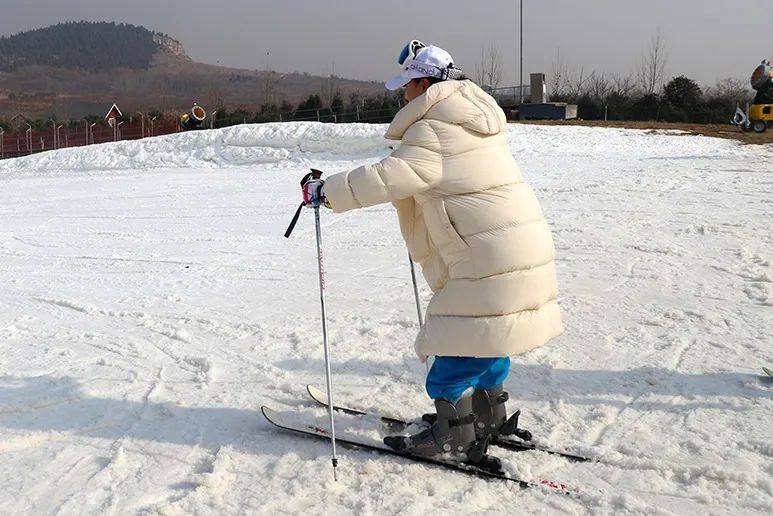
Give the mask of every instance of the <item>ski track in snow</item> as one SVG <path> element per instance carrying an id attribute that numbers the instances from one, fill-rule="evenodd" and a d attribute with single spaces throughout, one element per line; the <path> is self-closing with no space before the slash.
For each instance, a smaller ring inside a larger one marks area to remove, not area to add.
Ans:
<path id="1" fill-rule="evenodd" d="M 523 413 L 521 421 L 542 445 L 565 445 L 603 461 L 584 465 L 532 452 L 500 454 L 515 475 L 568 482 L 585 493 L 577 499 L 472 478 L 395 458 L 342 448 L 338 484 L 331 479 L 328 443 L 279 432 L 261 418 L 260 405 L 326 422 L 326 411 L 305 398 L 304 385 L 324 383 L 313 217 L 305 211 L 291 239 L 281 237 L 298 202 L 297 181 L 310 164 L 331 174 L 380 158 L 396 143 L 383 140 L 384 125 L 294 123 L 245 126 L 59 151 L 0 162 L 0 304 L 0 514 L 277 514 L 489 513 L 720 514 L 767 514 L 773 501 L 773 382 L 760 376 L 760 366 L 773 364 L 773 223 L 773 148 L 695 136 L 616 129 L 512 125 L 508 137 L 513 154 L 538 195 L 554 233 L 565 334 L 544 347 L 514 359 L 506 386 Z M 410 419 L 431 408 L 423 389 L 424 366 L 417 361 L 411 346 L 417 329 L 408 264 L 393 208 L 381 206 L 342 215 L 322 214 L 331 353 L 337 401 Z M 341 415 L 338 420 L 376 439 L 380 435 L 365 423 Z M 431 294 L 422 279 L 419 290 L 425 305 Z"/>

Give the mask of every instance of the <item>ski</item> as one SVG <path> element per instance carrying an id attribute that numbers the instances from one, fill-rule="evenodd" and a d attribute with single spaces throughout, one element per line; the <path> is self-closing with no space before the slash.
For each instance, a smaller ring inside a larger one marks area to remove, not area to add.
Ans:
<path id="1" fill-rule="evenodd" d="M 388 455 L 398 456 L 414 461 L 445 468 L 452 470 L 487 479 L 496 479 L 515 483 L 523 488 L 540 488 L 567 495 L 576 496 L 580 493 L 563 483 L 544 479 L 529 481 L 514 477 L 502 472 L 491 471 L 477 467 L 472 464 L 450 458 L 431 458 L 407 454 L 396 451 L 382 443 L 365 440 L 339 429 L 336 438 L 336 443 Z M 283 415 L 263 405 L 261 410 L 265 418 L 272 424 L 279 428 L 295 432 L 303 435 L 316 437 L 330 440 L 330 435 L 328 430 L 312 423 L 286 420 Z"/>
<path id="2" fill-rule="evenodd" d="M 766 367 L 762 367 L 763 370 L 769 377 L 773 377 L 773 370 L 770 369 Z"/>
<path id="3" fill-rule="evenodd" d="M 538 445 L 530 442 L 504 437 L 491 442 L 490 444 L 502 448 L 514 451 L 535 451 L 563 457 L 569 460 L 579 462 L 590 462 L 595 460 L 591 458 L 566 451 L 559 450 Z M 382 423 L 388 427 L 390 432 L 401 433 L 410 423 L 400 419 L 372 413 L 344 406 L 334 405 L 333 409 L 337 411 L 351 415 L 360 416 L 367 416 L 380 419 Z M 324 392 L 312 385 L 307 385 L 307 391 L 311 398 L 318 403 L 326 407 L 328 406 L 327 397 Z"/>

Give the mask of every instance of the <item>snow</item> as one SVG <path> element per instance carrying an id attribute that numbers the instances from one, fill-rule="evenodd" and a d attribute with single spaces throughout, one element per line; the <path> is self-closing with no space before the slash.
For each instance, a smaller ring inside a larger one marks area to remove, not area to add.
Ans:
<path id="1" fill-rule="evenodd" d="M 342 448 L 338 484 L 331 480 L 329 444 L 278 431 L 259 415 L 263 403 L 290 417 L 309 416 L 325 427 L 327 413 L 305 397 L 304 384 L 324 385 L 313 217 L 305 211 L 291 239 L 281 237 L 299 201 L 297 182 L 309 165 L 334 173 L 380 158 L 395 144 L 382 138 L 386 126 L 295 123 L 244 126 L 58 151 L 0 163 L 0 513 L 121 514 L 430 513 L 577 513 L 664 514 L 715 513 L 768 514 L 773 500 L 773 384 L 759 368 L 773 363 L 773 223 L 773 148 L 689 135 L 616 129 L 511 125 L 508 137 L 513 153 L 539 197 L 554 232 L 565 334 L 542 348 L 514 359 L 506 388 L 538 442 L 589 454 L 601 461 L 583 465 L 533 452 L 501 452 L 509 471 L 530 478 L 548 478 L 577 487 L 584 494 L 575 498 L 475 479 L 403 460 Z M 322 212 L 331 352 L 337 400 L 409 418 L 431 408 L 422 387 L 424 370 L 411 349 L 417 326 L 407 257 L 391 206 L 381 206 L 341 215 Z M 431 293 L 422 280 L 421 293 L 425 305 Z"/>

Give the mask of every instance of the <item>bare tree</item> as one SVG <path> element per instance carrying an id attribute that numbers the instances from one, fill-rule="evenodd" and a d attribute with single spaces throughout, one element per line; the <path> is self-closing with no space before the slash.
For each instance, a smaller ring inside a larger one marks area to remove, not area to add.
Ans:
<path id="1" fill-rule="evenodd" d="M 622 98 L 627 98 L 632 97 L 637 89 L 637 84 L 635 79 L 629 75 L 621 75 L 613 74 L 611 77 L 611 94 L 614 94 Z"/>
<path id="2" fill-rule="evenodd" d="M 637 75 L 639 81 L 646 94 L 653 94 L 662 84 L 664 79 L 665 69 L 667 62 L 667 54 L 664 40 L 659 29 L 651 38 L 649 47 L 642 57 Z"/>
<path id="3" fill-rule="evenodd" d="M 569 75 L 568 64 L 560 57 L 560 52 L 557 48 L 556 59 L 552 64 L 550 77 L 548 81 L 549 91 L 553 98 L 563 98 L 566 96 L 567 82 Z"/>
<path id="4" fill-rule="evenodd" d="M 475 78 L 477 83 L 483 88 L 492 91 L 496 89 L 501 80 L 502 69 L 500 55 L 498 49 L 493 43 L 489 43 L 487 48 L 481 47 L 481 58 L 480 62 L 475 69 Z"/>
<path id="5" fill-rule="evenodd" d="M 612 91 L 611 81 L 605 73 L 598 73 L 594 70 L 588 77 L 586 82 L 585 93 L 586 93 L 593 98 L 601 101 L 605 101 Z"/>
<path id="6" fill-rule="evenodd" d="M 584 68 L 581 68 L 577 71 L 568 71 L 566 78 L 566 94 L 569 99 L 576 99 L 585 93 L 587 88 L 588 76 L 586 77 Z"/>
<path id="7" fill-rule="evenodd" d="M 214 82 L 207 86 L 200 97 L 200 102 L 202 106 L 210 112 L 213 110 L 225 105 L 225 100 L 220 86 Z"/>
<path id="8" fill-rule="evenodd" d="M 743 106 L 747 103 L 751 102 L 754 96 L 753 92 L 748 87 L 748 81 L 734 78 L 726 78 L 717 81 L 716 85 L 706 88 L 704 95 L 709 103 L 722 105 L 731 112 L 737 106 Z"/>

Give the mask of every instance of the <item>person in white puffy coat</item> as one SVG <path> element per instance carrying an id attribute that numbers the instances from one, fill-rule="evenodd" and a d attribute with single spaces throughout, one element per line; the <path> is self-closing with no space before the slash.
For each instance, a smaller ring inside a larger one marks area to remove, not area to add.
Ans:
<path id="1" fill-rule="evenodd" d="M 423 362 L 430 356 L 436 357 L 426 379 L 427 393 L 434 399 L 438 416 L 427 418 L 433 426 L 413 436 L 387 437 L 386 443 L 399 450 L 424 455 L 455 451 L 480 460 L 490 439 L 515 431 L 518 422 L 506 417 L 503 383 L 509 371 L 509 357 L 532 350 L 563 332 L 558 303 L 552 236 L 534 193 L 524 181 L 507 145 L 505 115 L 494 99 L 460 73 L 445 50 L 413 40 L 400 55 L 401 73 L 386 84 L 389 89 L 404 87 L 407 104 L 396 115 L 385 136 L 402 144 L 382 161 L 328 177 L 320 190 L 335 213 L 390 202 L 395 206 L 403 236 L 413 260 L 417 262 L 434 294 L 427 308 L 426 321 L 415 342 L 415 350 Z"/>

